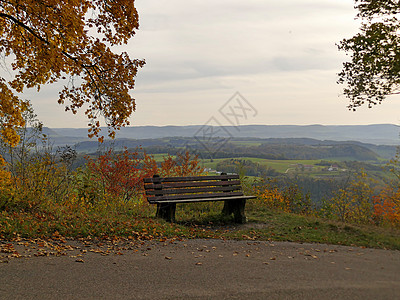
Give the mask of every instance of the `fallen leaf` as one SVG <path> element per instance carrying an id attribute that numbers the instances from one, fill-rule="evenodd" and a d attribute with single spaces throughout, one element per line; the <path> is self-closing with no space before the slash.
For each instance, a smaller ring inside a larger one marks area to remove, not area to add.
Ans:
<path id="1" fill-rule="evenodd" d="M 75 262 L 84 263 L 84 260 L 82 259 L 76 259 Z"/>
<path id="2" fill-rule="evenodd" d="M 202 265 L 202 263 L 201 262 L 197 262 L 197 263 L 194 264 L 196 265 Z"/>
<path id="3" fill-rule="evenodd" d="M 165 259 L 170 260 L 172 259 L 172 257 L 166 256 L 165 255 Z"/>

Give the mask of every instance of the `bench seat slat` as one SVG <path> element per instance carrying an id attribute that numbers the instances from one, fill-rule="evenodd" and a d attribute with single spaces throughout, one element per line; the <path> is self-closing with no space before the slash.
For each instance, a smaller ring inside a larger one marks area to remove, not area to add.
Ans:
<path id="1" fill-rule="evenodd" d="M 151 203 L 161 202 L 165 202 L 179 200 L 191 200 L 203 198 L 213 198 L 224 197 L 243 196 L 242 192 L 222 192 L 220 193 L 199 194 L 184 195 L 166 196 L 158 196 L 148 197 L 148 201 Z"/>
<path id="2" fill-rule="evenodd" d="M 257 197 L 253 196 L 237 196 L 235 197 L 227 197 L 213 198 L 209 198 L 189 199 L 181 199 L 172 201 L 171 203 L 188 203 L 201 202 L 220 201 L 229 201 L 240 200 L 245 199 L 245 200 L 249 199 L 253 199 Z M 169 203 L 169 201 L 168 200 L 164 200 L 162 201 L 151 201 L 153 202 L 148 201 L 152 204 L 163 203 Z"/>
<path id="3" fill-rule="evenodd" d="M 156 183 L 145 184 L 144 186 L 146 190 L 161 188 L 162 187 L 163 189 L 168 188 L 173 188 L 194 187 L 215 186 L 223 186 L 240 185 L 240 180 L 230 180 L 228 181 L 213 181 L 191 182 L 183 182 L 165 183 L 163 182 L 158 184 Z"/>
<path id="4" fill-rule="evenodd" d="M 202 176 L 182 177 L 176 177 L 156 178 L 146 178 L 144 179 L 144 183 L 156 183 L 163 182 L 161 183 L 172 182 L 176 182 L 193 181 L 197 181 L 218 180 L 228 180 L 239 179 L 239 175 L 217 175 L 215 176 Z"/>
<path id="5" fill-rule="evenodd" d="M 153 190 L 147 190 L 146 193 L 148 195 L 160 195 L 161 193 L 165 195 L 178 194 L 198 193 L 217 192 L 229 192 L 234 191 L 241 190 L 241 186 L 227 186 L 211 187 L 191 188 L 171 189 Z"/>

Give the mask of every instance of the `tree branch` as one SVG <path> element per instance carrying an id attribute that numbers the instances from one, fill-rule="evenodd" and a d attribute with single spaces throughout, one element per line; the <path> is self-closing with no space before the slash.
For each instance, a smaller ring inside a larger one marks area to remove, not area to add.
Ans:
<path id="1" fill-rule="evenodd" d="M 31 28 L 13 16 L 4 13 L 0 13 L 0 17 L 2 17 L 10 20 L 16 24 L 17 25 L 21 27 L 31 34 L 36 38 L 44 43 L 49 46 L 51 46 L 51 44 L 49 41 L 38 34 Z M 76 63 L 80 65 L 89 75 L 93 83 L 97 86 L 96 81 L 94 79 L 91 73 L 90 69 L 95 69 L 95 65 L 88 65 L 80 63 L 79 64 L 79 59 L 64 51 L 60 51 L 63 55 L 72 60 Z M 98 74 L 95 75 L 98 76 Z M 97 87 L 95 88 L 98 89 Z"/>
<path id="2" fill-rule="evenodd" d="M 6 18 L 10 20 L 19 26 L 23 28 L 35 37 L 44 43 L 50 46 L 51 44 L 49 41 L 42 37 L 38 34 L 32 29 L 21 21 L 10 15 L 2 13 L 0 13 L 0 17 Z M 77 62 L 79 60 L 68 53 L 64 51 L 61 51 L 65 56 Z M 84 65 L 81 66 L 84 67 Z"/>

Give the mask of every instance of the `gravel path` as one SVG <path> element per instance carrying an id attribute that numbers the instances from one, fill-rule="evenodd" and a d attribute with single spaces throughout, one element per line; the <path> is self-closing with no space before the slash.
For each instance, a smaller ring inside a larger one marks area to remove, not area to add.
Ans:
<path id="1" fill-rule="evenodd" d="M 136 242 L 118 246 L 87 244 L 69 240 L 69 249 L 63 253 L 57 253 L 52 250 L 43 250 L 44 245 L 26 247 L 21 244 L 13 245 L 16 254 L 32 257 L 8 259 L 0 255 L 0 299 L 255 299 L 400 299 L 400 251 L 394 251 L 316 244 L 303 244 L 283 242 L 268 242 L 205 240 L 189 240 L 177 242 L 147 242 L 140 244 Z M 10 246 L 3 243 L 3 249 Z"/>

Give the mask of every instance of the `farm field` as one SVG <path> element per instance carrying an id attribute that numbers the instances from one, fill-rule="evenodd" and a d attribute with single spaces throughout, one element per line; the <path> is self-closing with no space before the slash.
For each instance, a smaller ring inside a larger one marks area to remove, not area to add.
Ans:
<path id="1" fill-rule="evenodd" d="M 248 157 L 239 157 L 231 159 L 242 160 L 248 160 L 253 162 L 258 163 L 267 167 L 272 168 L 281 173 L 291 172 L 289 170 L 295 170 L 296 166 L 303 165 L 313 166 L 313 170 L 308 173 L 319 172 L 326 168 L 325 166 L 319 166 L 315 164 L 322 162 L 320 159 L 314 160 L 277 160 L 267 159 Z M 217 164 L 222 161 L 229 159 L 230 158 L 223 158 L 211 160 L 207 159 L 205 160 L 201 160 L 201 165 L 207 168 L 216 169 Z"/>
<path id="2" fill-rule="evenodd" d="M 156 161 L 157 162 L 162 162 L 165 156 L 166 157 L 169 155 L 166 153 L 158 153 L 156 154 L 151 154 L 154 158 Z M 175 156 L 172 155 L 172 157 L 176 158 L 175 157 Z"/>
<path id="3" fill-rule="evenodd" d="M 353 171 L 343 168 L 335 168 L 332 170 L 327 170 L 331 165 L 319 165 L 322 161 L 326 162 L 328 161 L 332 163 L 332 166 L 339 165 L 347 160 L 343 157 L 324 160 L 319 159 L 305 160 L 279 160 L 259 158 L 249 157 L 233 157 L 231 158 L 205 159 L 200 159 L 200 165 L 204 168 L 219 171 L 217 167 L 218 163 L 231 159 L 235 160 L 250 161 L 272 169 L 282 174 L 287 174 L 300 173 L 312 177 L 334 177 L 342 175 L 346 173 L 346 171 Z M 368 171 L 369 175 L 384 177 L 388 177 L 388 172 L 383 170 L 383 166 L 386 166 L 385 161 L 381 160 L 378 162 L 369 162 L 373 166 L 382 167 L 382 170 Z M 152 154 L 157 162 L 162 162 L 164 157 L 168 155 L 167 153 L 158 153 L 156 154 Z M 174 158 L 176 156 L 170 155 Z M 352 161 L 350 158 L 348 161 Z"/>

